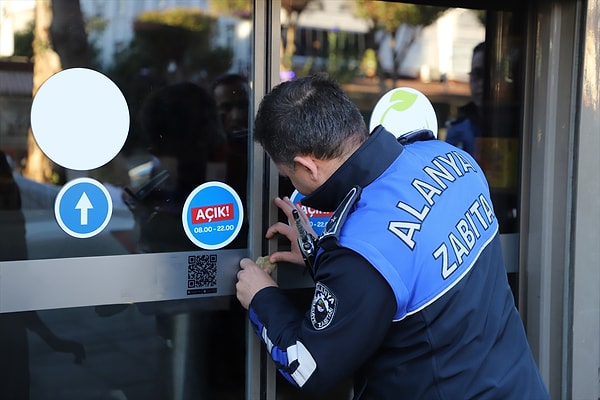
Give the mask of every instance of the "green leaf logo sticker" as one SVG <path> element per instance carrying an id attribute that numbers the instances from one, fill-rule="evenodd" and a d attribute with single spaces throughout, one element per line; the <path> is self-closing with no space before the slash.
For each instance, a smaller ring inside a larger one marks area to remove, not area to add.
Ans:
<path id="1" fill-rule="evenodd" d="M 386 108 L 379 121 L 382 125 L 389 111 L 394 110 L 400 112 L 408 110 L 418 99 L 418 94 L 403 90 L 397 90 L 392 93 L 389 102 L 389 106 Z"/>
<path id="2" fill-rule="evenodd" d="M 430 101 L 422 92 L 410 87 L 400 87 L 391 90 L 384 94 L 377 102 L 371 114 L 369 129 L 371 133 L 377 126 L 382 125 L 397 138 L 417 129 L 430 129 L 437 136 L 438 123 L 435 111 Z"/>

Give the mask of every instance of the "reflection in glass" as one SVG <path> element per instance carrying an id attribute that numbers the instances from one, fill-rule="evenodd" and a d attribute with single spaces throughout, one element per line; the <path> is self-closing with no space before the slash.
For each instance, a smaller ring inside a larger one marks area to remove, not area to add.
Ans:
<path id="1" fill-rule="evenodd" d="M 28 339 L 28 333 L 35 333 L 52 352 L 72 353 L 77 364 L 81 364 L 85 358 L 85 348 L 81 343 L 63 338 L 55 333 L 36 311 L 26 311 L 24 312 L 0 313 L 0 398 L 6 400 L 28 400 L 30 396 L 30 355 Z M 27 259 L 27 251 L 25 221 L 22 211 L 22 203 L 20 190 L 12 174 L 11 167 L 4 152 L 0 151 L 0 235 L 3 239 L 0 243 L 0 261 L 21 260 Z"/>
<path id="2" fill-rule="evenodd" d="M 14 28 L 18 37 L 36 38 L 37 48 L 17 43 L 14 54 L 2 62 L 2 72 L 8 69 L 10 83 L 17 77 L 29 83 L 29 89 L 19 93 L 0 93 L 2 120 L 15 123 L 0 125 L 0 149 L 5 151 L 21 193 L 25 235 L 2 235 L 4 245 L 15 249 L 26 244 L 27 254 L 18 258 L 34 260 L 70 258 L 97 256 L 185 252 L 193 256 L 211 256 L 219 252 L 200 249 L 185 236 L 181 220 L 182 204 L 193 189 L 208 180 L 229 183 L 247 205 L 247 175 L 251 53 L 252 1 L 227 2 L 208 0 L 140 1 L 55 0 L 34 2 L 11 1 L 6 8 L 10 21 L 26 21 Z M 243 398 L 245 353 L 244 334 L 245 313 L 232 295 L 167 301 L 107 305 L 38 312 L 41 321 L 56 329 L 56 337 L 76 340 L 84 345 L 87 358 L 75 366 L 72 357 L 62 358 L 32 336 L 29 353 L 31 384 L 27 383 L 32 398 L 197 399 Z M 120 153 L 106 165 L 91 171 L 64 170 L 46 157 L 28 135 L 30 97 L 45 80 L 62 69 L 79 67 L 95 69 L 110 78 L 122 92 L 131 113 L 128 138 Z M 107 228 L 97 236 L 83 240 L 70 237 L 59 228 L 54 218 L 54 201 L 61 186 L 80 175 L 95 178 L 107 187 L 113 200 L 113 216 Z M 246 249 L 247 223 L 227 249 Z M 2 230 L 24 228 L 13 219 L 3 221 Z M 27 343 L 22 340 L 15 348 L 27 355 Z M 119 276 L 114 279 L 128 279 L 135 289 L 136 277 Z M 134 256 L 130 262 L 143 262 Z M 77 287 L 90 283 L 74 282 Z"/>
<path id="3" fill-rule="evenodd" d="M 387 1 L 356 0 L 323 2 L 317 1 L 282 1 L 282 16 L 280 77 L 282 81 L 317 72 L 327 72 L 341 83 L 346 92 L 361 110 L 368 124 L 375 104 L 390 89 L 405 85 L 422 91 L 431 101 L 437 114 L 439 140 L 458 138 L 454 144 L 472 152 L 478 159 L 490 184 L 501 233 L 518 233 L 518 164 L 520 129 L 518 125 L 520 108 L 518 88 L 520 79 L 519 46 L 523 23 L 507 12 L 454 8 L 451 1 L 433 6 L 424 1 L 419 4 Z M 306 283 L 288 269 L 280 268 L 277 279 L 294 289 L 303 288 Z M 311 397 L 289 387 L 286 382 L 279 380 L 278 393 L 296 399 L 307 399 Z M 312 298 L 312 288 L 291 291 L 302 305 Z M 294 189 L 288 180 L 279 179 L 279 196 L 290 196 Z M 328 399 L 344 399 L 348 397 L 342 386 L 339 393 L 328 395 Z M 481 45 L 474 56 L 473 50 L 481 43 L 486 43 Z M 281 240 L 280 247 L 288 245 Z"/>

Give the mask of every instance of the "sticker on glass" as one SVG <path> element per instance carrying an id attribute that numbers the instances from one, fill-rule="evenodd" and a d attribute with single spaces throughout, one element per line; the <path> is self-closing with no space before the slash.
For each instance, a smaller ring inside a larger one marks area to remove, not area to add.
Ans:
<path id="1" fill-rule="evenodd" d="M 325 212 L 318 210 L 314 208 L 303 205 L 301 201 L 305 196 L 301 194 L 296 190 L 295 190 L 290 197 L 290 199 L 295 205 L 303 210 L 307 216 L 311 225 L 311 226 L 317 235 L 320 236 L 326 225 L 329 220 L 333 214 L 333 212 Z"/>
<path id="2" fill-rule="evenodd" d="M 33 135 L 42 152 L 55 163 L 66 168 L 76 170 L 91 170 L 102 166 L 112 160 L 122 148 L 128 135 L 129 125 L 129 110 L 123 95 L 117 86 L 106 76 L 96 71 L 83 68 L 71 68 L 54 74 L 41 85 L 34 97 L 31 110 L 31 126 Z"/>
<path id="3" fill-rule="evenodd" d="M 214 181 L 204 183 L 196 188 L 187 198 L 182 211 L 182 223 L 187 236 L 198 247 L 211 250 L 224 247 L 233 241 L 241 229 L 244 217 L 241 199 L 237 193 L 229 185 Z"/>
<path id="4" fill-rule="evenodd" d="M 55 201 L 55 218 L 61 229 L 71 236 L 79 238 L 88 238 L 94 236 L 102 231 L 107 225 L 112 215 L 112 199 L 107 189 L 99 182 L 93 179 L 87 178 L 80 178 L 70 181 L 64 185 L 59 192 Z"/>

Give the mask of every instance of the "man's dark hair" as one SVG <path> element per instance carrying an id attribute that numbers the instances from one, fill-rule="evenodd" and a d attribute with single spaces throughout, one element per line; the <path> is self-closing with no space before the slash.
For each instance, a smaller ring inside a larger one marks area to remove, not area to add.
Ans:
<path id="1" fill-rule="evenodd" d="M 222 75 L 221 75 L 215 79 L 211 85 L 210 89 L 213 94 L 215 90 L 218 86 L 223 85 L 238 84 L 245 87 L 248 87 L 248 79 L 242 75 L 237 73 L 227 73 Z"/>
<path id="2" fill-rule="evenodd" d="M 275 163 L 293 164 L 293 158 L 298 155 L 312 155 L 320 159 L 332 159 L 343 155 L 348 149 L 365 141 L 369 133 L 362 115 L 356 106 L 344 93 L 340 86 L 324 74 L 318 74 L 281 83 L 263 98 L 256 116 L 254 130 L 254 139 L 261 145 Z"/>

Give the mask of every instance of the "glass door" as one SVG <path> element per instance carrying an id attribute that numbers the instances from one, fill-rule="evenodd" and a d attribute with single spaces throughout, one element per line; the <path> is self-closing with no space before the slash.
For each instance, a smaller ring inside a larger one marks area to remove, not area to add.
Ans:
<path id="1" fill-rule="evenodd" d="M 471 153 L 482 167 L 489 182 L 496 214 L 498 218 L 507 272 L 515 297 L 518 292 L 518 270 L 520 173 L 523 82 L 522 62 L 525 30 L 525 17 L 522 12 L 513 12 L 508 4 L 486 4 L 484 9 L 477 1 L 413 2 L 344 0 L 332 1 L 281 2 L 281 34 L 280 81 L 288 80 L 318 72 L 326 72 L 340 82 L 343 88 L 361 110 L 368 126 L 377 101 L 393 88 L 403 87 L 417 89 L 429 98 L 437 116 L 437 139 L 446 141 Z M 314 291 L 311 280 L 303 270 L 293 266 L 278 269 L 278 281 L 301 306 L 308 311 Z M 302 399 L 315 398 L 295 389 L 278 376 L 277 399 Z M 323 399 L 349 399 L 352 392 L 351 382 L 345 382 L 331 393 L 323 394 Z M 287 180 L 279 179 L 279 196 L 288 196 L 301 205 L 301 199 Z M 313 228 L 319 233 L 322 221 L 328 217 L 317 210 L 307 210 Z M 283 241 L 278 244 L 282 247 L 289 245 Z"/>
<path id="2" fill-rule="evenodd" d="M 3 0 L 0 106 L 1 223 L 0 262 L 0 397 L 4 399 L 239 399 L 245 397 L 246 313 L 235 298 L 235 276 L 240 258 L 248 254 L 249 209 L 248 200 L 250 104 L 253 97 L 253 1 L 224 2 L 203 0 L 137 1 L 110 0 L 40 1 Z"/>

